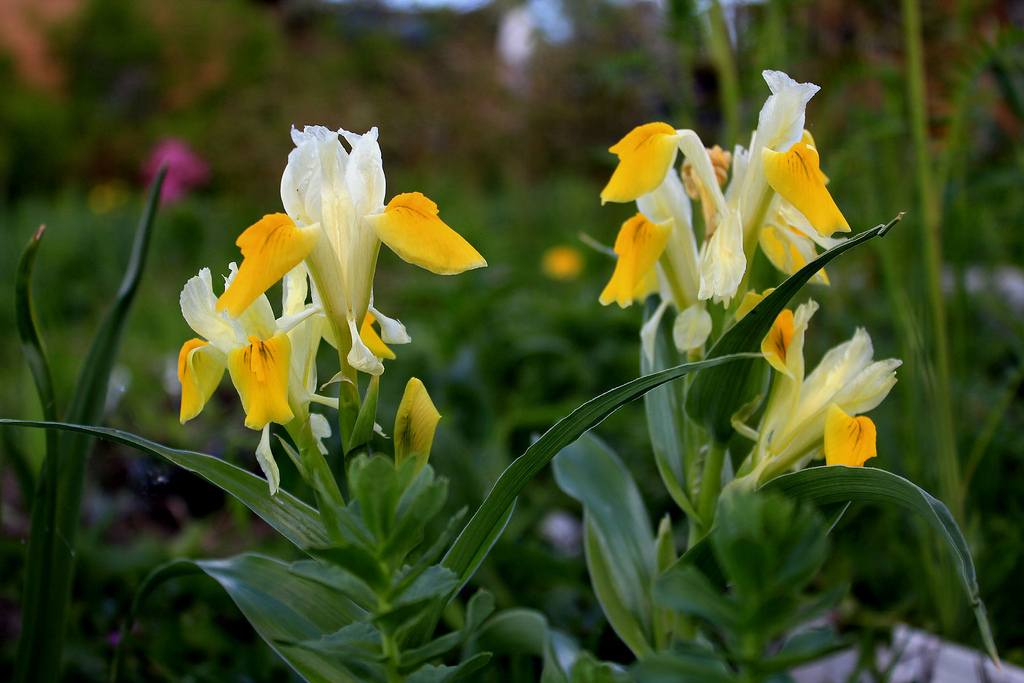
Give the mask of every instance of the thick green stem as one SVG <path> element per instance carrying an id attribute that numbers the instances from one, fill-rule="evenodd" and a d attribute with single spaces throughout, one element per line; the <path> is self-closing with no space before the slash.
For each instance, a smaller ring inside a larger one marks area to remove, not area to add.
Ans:
<path id="1" fill-rule="evenodd" d="M 728 453 L 726 446 L 716 441 L 711 441 L 705 462 L 697 504 L 697 508 L 700 518 L 702 536 L 710 530 L 714 520 L 715 510 L 721 490 L 721 482 L 723 466 Z"/>

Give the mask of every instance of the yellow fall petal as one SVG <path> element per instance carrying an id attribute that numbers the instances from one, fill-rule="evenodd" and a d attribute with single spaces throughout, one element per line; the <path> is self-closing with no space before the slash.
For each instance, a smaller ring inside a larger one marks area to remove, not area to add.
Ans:
<path id="1" fill-rule="evenodd" d="M 178 361 L 178 378 L 181 385 L 181 393 L 180 422 L 183 424 L 199 414 L 218 386 L 224 372 L 224 367 L 210 356 L 205 353 L 196 353 L 201 347 L 209 346 L 208 342 L 197 338 L 187 341 L 181 348 Z"/>
<path id="2" fill-rule="evenodd" d="M 774 288 L 770 288 L 759 294 L 753 291 L 746 292 L 735 313 L 736 322 L 740 320 L 744 317 L 758 304 L 767 296 L 774 291 Z"/>
<path id="3" fill-rule="evenodd" d="M 244 231 L 235 242 L 241 250 L 243 260 L 230 286 L 218 300 L 216 311 L 227 311 L 230 316 L 237 317 L 270 287 L 306 258 L 315 247 L 319 234 L 319 228 L 315 226 L 299 228 L 286 213 L 268 214 Z"/>
<path id="4" fill-rule="evenodd" d="M 261 341 L 254 334 L 248 338 L 250 345 L 234 349 L 229 354 L 228 361 L 230 376 L 240 396 L 246 415 L 245 425 L 251 429 L 261 429 L 271 422 L 286 424 L 294 417 L 287 396 L 291 346 L 288 336 L 280 331 L 269 340 Z"/>
<path id="5" fill-rule="evenodd" d="M 394 430 L 395 458 L 396 464 L 401 465 L 407 458 L 416 457 L 419 469 L 427 462 L 434 437 L 436 426 L 441 417 L 431 400 L 422 382 L 413 376 L 407 384 L 396 417 Z"/>
<path id="6" fill-rule="evenodd" d="M 802 142 L 812 149 L 816 150 L 817 148 L 812 135 L 809 130 L 804 129 L 802 137 Z M 829 182 L 829 178 L 818 168 L 818 176 L 826 186 Z"/>
<path id="7" fill-rule="evenodd" d="M 369 217 L 379 239 L 404 260 L 438 274 L 450 275 L 486 266 L 486 260 L 462 237 L 439 218 L 437 205 L 419 192 L 399 194 L 391 200 L 383 212 Z"/>
<path id="8" fill-rule="evenodd" d="M 827 466 L 839 464 L 855 467 L 861 467 L 867 460 L 876 456 L 876 429 L 872 421 L 866 416 L 851 417 L 837 405 L 833 404 L 827 412 L 824 435 L 824 449 Z"/>
<path id="9" fill-rule="evenodd" d="M 360 330 L 360 337 L 365 345 L 369 348 L 372 353 L 379 358 L 392 359 L 396 357 L 393 351 L 386 345 L 373 327 L 373 323 L 377 320 L 371 313 L 367 313 Z"/>
<path id="10" fill-rule="evenodd" d="M 677 151 L 677 133 L 673 127 L 665 123 L 650 123 L 635 128 L 621 140 L 608 150 L 619 157 L 619 163 L 608 183 L 601 193 L 602 205 L 606 202 L 629 202 L 653 191 L 661 185 L 675 160 Z"/>
<path id="11" fill-rule="evenodd" d="M 672 219 L 659 223 L 653 223 L 639 213 L 624 223 L 617 236 L 614 251 L 619 256 L 611 279 L 599 298 L 600 304 L 607 305 L 614 301 L 624 308 L 628 306 L 641 294 L 649 293 L 650 278 L 654 266 L 664 250 L 670 235 L 673 223 Z"/>
<path id="12" fill-rule="evenodd" d="M 848 232 L 850 227 L 825 186 L 819 166 L 819 157 L 816 150 L 802 141 L 796 143 L 786 152 L 776 152 L 766 148 L 761 151 L 765 177 L 771 187 L 803 214 L 820 235 L 829 236 L 836 232 Z"/>
<path id="13" fill-rule="evenodd" d="M 787 354 L 790 344 L 795 333 L 794 314 L 790 309 L 784 309 L 777 317 L 770 330 L 762 342 L 761 351 L 767 361 L 777 370 L 788 375 L 790 371 L 787 366 Z"/>

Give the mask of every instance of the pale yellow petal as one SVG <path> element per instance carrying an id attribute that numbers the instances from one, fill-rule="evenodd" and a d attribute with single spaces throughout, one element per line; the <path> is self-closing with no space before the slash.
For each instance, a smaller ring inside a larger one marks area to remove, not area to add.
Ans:
<path id="1" fill-rule="evenodd" d="M 677 151 L 676 130 L 666 123 L 650 123 L 635 128 L 608 151 L 619 156 L 619 163 L 608 183 L 601 193 L 602 204 L 606 202 L 629 202 L 653 191 L 661 185 L 675 160 Z"/>
<path id="2" fill-rule="evenodd" d="M 367 313 L 360 330 L 360 337 L 365 345 L 369 348 L 372 353 L 379 358 L 394 359 L 396 354 L 388 347 L 374 329 L 373 324 L 376 320 L 372 313 Z"/>
<path id="3" fill-rule="evenodd" d="M 859 468 L 869 459 L 876 456 L 876 429 L 872 421 L 866 416 L 852 417 L 848 415 L 837 405 L 833 404 L 829 409 L 826 419 L 824 435 L 824 451 L 827 465 L 845 465 Z"/>
<path id="4" fill-rule="evenodd" d="M 396 417 L 394 430 L 395 460 L 398 465 L 411 457 L 416 457 L 420 468 L 427 462 L 434 437 L 436 426 L 441 417 L 431 400 L 422 382 L 413 376 L 407 384 Z"/>
<path id="5" fill-rule="evenodd" d="M 775 289 L 770 288 L 759 294 L 753 291 L 746 292 L 735 312 L 735 319 L 739 321 L 767 296 Z"/>
<path id="6" fill-rule="evenodd" d="M 485 259 L 462 237 L 439 218 L 437 205 L 420 192 L 399 194 L 391 200 L 383 212 L 368 217 L 381 241 L 389 247 L 402 259 L 438 274 L 455 274 L 487 265 Z"/>
<path id="7" fill-rule="evenodd" d="M 614 250 L 618 257 L 612 277 L 599 298 L 600 303 L 607 305 L 614 301 L 622 307 L 628 306 L 641 295 L 645 296 L 649 293 L 652 282 L 650 278 L 654 272 L 654 266 L 664 250 L 670 235 L 673 223 L 672 219 L 659 223 L 653 223 L 639 213 L 624 223 L 617 237 Z M 657 289 L 655 276 L 653 289 Z"/>
<path id="8" fill-rule="evenodd" d="M 199 414 L 216 389 L 223 375 L 225 368 L 210 355 L 199 350 L 209 346 L 208 342 L 198 339 L 193 339 L 186 342 L 180 350 L 178 362 L 178 377 L 181 387 L 180 422 L 183 424 Z"/>
<path id="9" fill-rule="evenodd" d="M 762 342 L 761 351 L 767 361 L 777 370 L 790 376 L 791 372 L 787 365 L 787 356 L 791 342 L 795 333 L 794 316 L 792 310 L 784 309 L 777 317 L 770 330 Z"/>
<path id="10" fill-rule="evenodd" d="M 786 152 L 775 152 L 766 148 L 762 152 L 763 168 L 766 179 L 773 189 L 804 215 L 820 235 L 829 236 L 835 232 L 848 232 L 850 227 L 826 188 L 821 176 L 817 151 L 803 142 L 797 142 Z"/>
<path id="11" fill-rule="evenodd" d="M 254 335 L 249 337 L 249 345 L 231 350 L 228 361 L 230 376 L 240 396 L 246 415 L 245 425 L 251 429 L 261 429 L 271 422 L 286 425 L 294 416 L 288 402 L 288 376 L 290 364 L 290 342 L 286 333 L 279 333 L 267 341 L 261 341 Z"/>
<path id="12" fill-rule="evenodd" d="M 235 242 L 241 249 L 243 261 L 230 286 L 218 300 L 216 311 L 227 311 L 230 316 L 237 317 L 262 294 L 306 258 L 316 245 L 320 230 L 318 226 L 298 227 L 287 214 L 280 213 L 267 215 L 244 231 Z"/>

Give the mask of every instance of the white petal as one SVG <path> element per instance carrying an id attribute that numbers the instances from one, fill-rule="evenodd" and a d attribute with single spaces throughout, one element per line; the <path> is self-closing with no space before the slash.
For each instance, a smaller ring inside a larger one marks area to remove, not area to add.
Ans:
<path id="1" fill-rule="evenodd" d="M 322 454 L 327 455 L 327 449 L 322 442 L 322 440 L 330 437 L 332 432 L 329 421 L 322 415 L 318 413 L 311 413 L 309 418 L 310 428 L 318 449 Z"/>
<path id="2" fill-rule="evenodd" d="M 347 358 L 349 365 L 358 370 L 373 375 L 379 375 L 383 373 L 384 368 L 380 360 L 370 350 L 361 339 L 353 318 L 349 317 L 348 322 L 352 342 L 352 346 Z"/>
<path id="3" fill-rule="evenodd" d="M 188 280 L 181 293 L 179 300 L 182 313 L 189 326 L 199 335 L 226 353 L 237 344 L 234 330 L 223 314 L 216 312 L 216 297 L 213 291 L 211 274 L 209 268 L 203 268 L 196 276 Z"/>
<path id="4" fill-rule="evenodd" d="M 287 273 L 282 282 L 283 288 L 283 311 L 286 316 L 302 311 L 305 306 L 308 293 L 308 277 L 305 265 L 301 263 Z"/>
<path id="5" fill-rule="evenodd" d="M 688 160 L 692 163 L 697 174 L 702 183 L 711 196 L 719 213 L 724 215 L 728 210 L 724 196 L 718 183 L 717 177 L 705 146 L 695 132 L 691 130 L 679 130 L 678 146 Z"/>
<path id="6" fill-rule="evenodd" d="M 380 148 L 378 142 L 378 132 L 376 126 L 364 135 L 358 136 L 343 130 L 339 131 L 346 137 L 352 147 L 345 173 L 345 183 L 350 197 L 357 214 L 363 216 L 383 209 L 386 187 Z"/>
<path id="7" fill-rule="evenodd" d="M 261 438 L 258 446 L 256 450 L 256 457 L 261 468 L 268 482 L 271 496 L 276 494 L 279 488 L 280 482 L 280 476 L 279 469 L 272 453 L 270 442 L 270 425 L 268 424 L 263 428 Z"/>
<path id="8" fill-rule="evenodd" d="M 768 98 L 760 113 L 756 135 L 758 144 L 776 151 L 788 151 L 791 146 L 801 139 L 804 129 L 806 104 L 821 87 L 810 83 L 798 83 L 783 72 L 766 70 L 762 74 L 773 94 Z"/>
<path id="9" fill-rule="evenodd" d="M 712 320 L 710 315 L 703 305 L 698 303 L 692 305 L 677 316 L 673 326 L 673 339 L 677 349 L 682 353 L 699 348 L 705 343 L 712 330 Z"/>
<path id="10" fill-rule="evenodd" d="M 734 296 L 743 277 L 747 265 L 743 250 L 743 238 L 740 211 L 733 211 L 726 215 L 712 236 L 702 257 L 698 298 L 704 300 L 714 297 L 728 298 Z"/>
<path id="11" fill-rule="evenodd" d="M 403 324 L 399 321 L 388 317 L 382 314 L 371 304 L 369 307 L 369 311 L 381 326 L 381 339 L 387 344 L 406 344 L 412 341 Z"/>

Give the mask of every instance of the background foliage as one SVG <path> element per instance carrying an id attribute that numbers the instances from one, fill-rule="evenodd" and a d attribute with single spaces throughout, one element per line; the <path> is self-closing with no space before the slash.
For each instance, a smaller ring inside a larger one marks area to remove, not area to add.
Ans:
<path id="1" fill-rule="evenodd" d="M 923 163 L 914 156 L 903 15 L 894 3 L 786 0 L 731 6 L 735 72 L 717 60 L 707 15 L 685 0 L 655 4 L 588 0 L 560 5 L 573 33 L 559 41 L 539 37 L 530 60 L 518 68 L 502 61 L 494 48 L 504 19 L 519 3 L 497 0 L 472 10 L 398 11 L 373 3 L 83 0 L 76 2 L 4 3 L 3 16 L 27 12 L 34 49 L 0 33 L 0 268 L 11 288 L 17 255 L 41 222 L 49 226 L 36 268 L 38 316 L 49 346 L 58 395 L 68 396 L 95 327 L 117 286 L 143 196 L 140 169 L 160 139 L 181 137 L 210 165 L 209 182 L 158 213 L 153 265 L 144 276 L 108 397 L 108 424 L 169 445 L 208 452 L 251 467 L 254 439 L 227 384 L 199 419 L 179 427 L 173 363 L 188 330 L 178 311 L 177 293 L 202 264 L 222 268 L 238 255 L 233 243 L 240 230 L 279 206 L 278 187 L 293 124 L 316 123 L 359 131 L 378 125 L 391 193 L 416 188 L 438 202 L 444 218 L 483 252 L 491 267 L 464 278 L 435 279 L 382 254 L 376 297 L 406 324 L 414 340 L 388 367 L 381 405 L 395 406 L 408 375 L 423 379 L 443 415 L 431 462 L 450 482 L 449 506 L 477 505 L 506 464 L 539 433 L 585 400 L 637 375 L 639 309 L 600 308 L 595 299 L 611 271 L 611 260 L 578 242 L 580 232 L 610 244 L 628 208 L 599 205 L 598 193 L 614 165 L 607 148 L 635 125 L 657 119 L 696 129 L 703 139 L 730 145 L 729 130 L 751 130 L 766 92 L 759 71 L 773 67 L 823 86 L 808 107 L 834 195 L 856 231 L 910 211 L 886 242 L 836 263 L 830 289 L 813 291 L 824 306 L 808 344 L 812 359 L 863 324 L 872 334 L 878 357 L 904 357 L 893 398 L 874 417 L 879 427 L 879 467 L 908 476 L 942 498 L 951 470 L 935 453 L 952 444 L 962 515 L 1001 652 L 1009 661 L 1024 662 L 1024 622 L 1013 596 L 1024 567 L 1019 521 L 1024 513 L 1024 289 L 1021 179 L 1024 114 L 1024 18 L 1011 2 L 923 3 L 927 150 L 944 256 L 941 281 L 948 328 L 951 421 L 934 402 L 936 338 L 929 311 L 921 197 L 914 181 Z M 290 552 L 268 529 L 214 489 L 173 468 L 100 442 L 90 461 L 69 639 L 70 681 L 103 679 L 121 620 L 142 577 L 157 564 L 179 556 L 216 558 L 254 548 L 284 558 Z M 852 583 L 851 599 L 838 611 L 844 626 L 867 634 L 902 619 L 977 645 L 967 606 L 949 598 L 954 579 L 926 535 L 895 510 L 853 506 L 832 538 L 837 552 L 825 567 L 830 580 Z M 494 593 L 499 607 L 533 606 L 603 659 L 630 661 L 591 596 L 579 543 L 581 509 L 544 473 L 532 484 L 476 581 Z M 213 583 L 189 578 L 162 588 L 143 616 L 126 666 L 146 680 L 281 680 L 285 670 Z M 13 656 L 32 481 L 43 453 L 41 433 L 4 431 L 0 591 L 0 678 Z M 597 430 L 623 458 L 657 519 L 672 507 L 658 484 L 640 405 L 630 405 Z M 39 412 L 17 345 L 11 295 L 0 296 L 0 415 L 36 419 Z M 583 268 L 571 279 L 551 279 L 541 267 L 544 251 L 559 243 L 579 249 Z M 284 467 L 284 487 L 300 491 L 299 478 Z M 534 678 L 526 663 L 510 670 Z"/>

